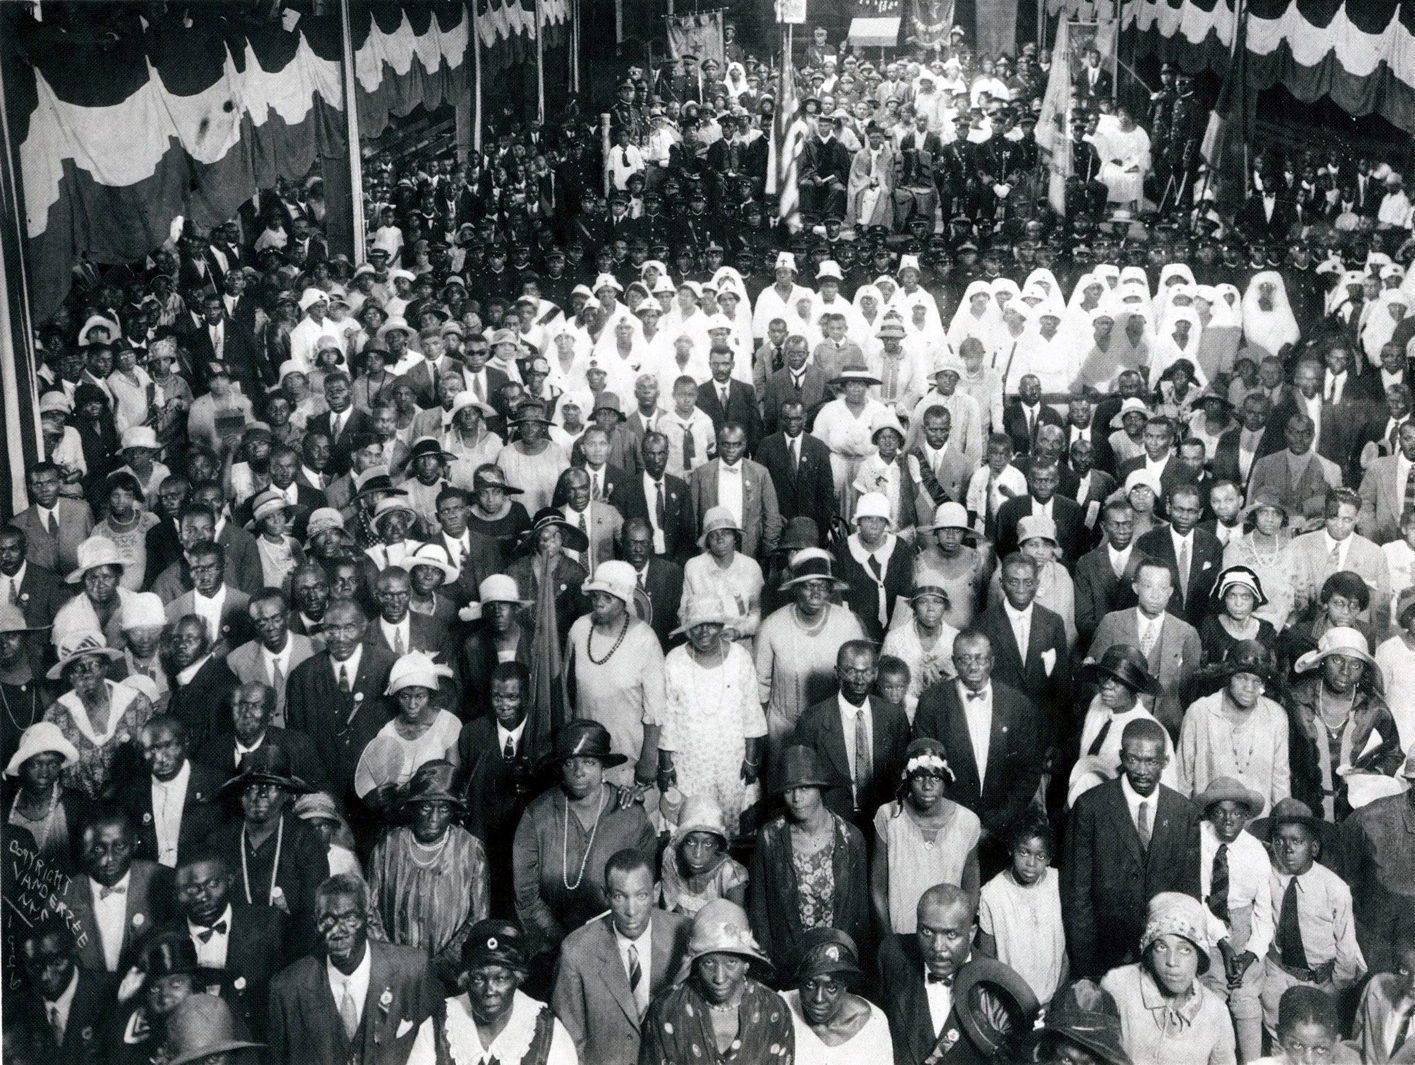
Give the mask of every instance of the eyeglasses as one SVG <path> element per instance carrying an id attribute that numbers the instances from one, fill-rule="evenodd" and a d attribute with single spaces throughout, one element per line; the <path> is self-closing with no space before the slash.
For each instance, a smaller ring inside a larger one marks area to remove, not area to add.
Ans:
<path id="1" fill-rule="evenodd" d="M 362 926 L 367 919 L 363 913 L 353 912 L 342 914 L 327 914 L 318 918 L 316 927 L 320 933 L 326 934 L 338 926 L 348 931 L 352 931 Z"/>

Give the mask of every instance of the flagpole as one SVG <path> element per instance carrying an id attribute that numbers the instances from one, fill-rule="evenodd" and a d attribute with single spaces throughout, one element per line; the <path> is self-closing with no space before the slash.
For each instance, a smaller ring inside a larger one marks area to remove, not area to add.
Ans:
<path id="1" fill-rule="evenodd" d="M 367 237 L 363 195 L 361 145 L 357 109 L 357 83 L 351 25 L 350 0 L 340 0 L 342 60 L 343 72 L 344 106 L 346 118 L 346 134 L 351 186 L 350 195 L 352 214 L 354 264 L 363 264 L 367 257 Z"/>
<path id="2" fill-rule="evenodd" d="M 538 103 L 538 118 L 543 124 L 545 116 L 545 89 L 543 55 L 543 29 L 541 0 L 534 0 L 536 27 L 536 56 Z"/>
<path id="3" fill-rule="evenodd" d="M 481 151 L 483 101 L 482 96 L 482 79 L 480 53 L 481 49 L 477 10 L 478 0 L 468 0 L 471 23 L 474 83 L 473 100 L 473 120 L 472 143 L 475 151 Z"/>

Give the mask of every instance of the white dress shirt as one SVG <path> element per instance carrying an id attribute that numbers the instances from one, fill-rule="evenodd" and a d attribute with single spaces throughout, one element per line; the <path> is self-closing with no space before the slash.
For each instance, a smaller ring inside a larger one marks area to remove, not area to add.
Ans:
<path id="1" fill-rule="evenodd" d="M 288 679 L 293 641 L 287 637 L 284 648 L 278 652 L 272 652 L 262 644 L 261 649 L 261 658 L 264 671 L 272 686 L 276 685 L 276 667 L 278 666 L 280 676 L 282 683 Z"/>
<path id="2" fill-rule="evenodd" d="M 743 498 L 744 494 L 743 481 L 743 464 L 740 460 L 737 464 L 730 466 L 725 462 L 719 462 L 718 489 L 718 505 L 726 507 L 740 526 L 743 521 Z"/>
<path id="3" fill-rule="evenodd" d="M 1152 835 L 1156 824 L 1156 814 L 1159 795 L 1158 787 L 1149 796 L 1141 796 L 1133 790 L 1127 776 L 1122 772 L 1120 777 L 1122 793 L 1127 805 L 1130 817 L 1138 832 L 1140 807 L 1145 804 L 1147 808 L 1149 830 Z"/>
<path id="4" fill-rule="evenodd" d="M 362 649 L 361 644 L 356 644 L 353 652 L 345 662 L 340 662 L 331 655 L 330 660 L 336 685 L 337 686 L 341 668 L 346 670 L 351 692 L 357 681 L 358 670 L 361 661 Z"/>
<path id="5" fill-rule="evenodd" d="M 1027 608 L 1021 611 L 1015 610 L 1004 596 L 1002 605 L 1017 643 L 1019 656 L 1025 664 L 1031 627 L 1033 619 L 1033 604 L 1028 604 Z"/>
<path id="6" fill-rule="evenodd" d="M 1118 577 L 1123 577 L 1130 560 L 1134 545 L 1134 540 L 1122 550 L 1118 550 L 1108 543 L 1107 548 L 1108 556 L 1112 570 Z"/>
<path id="7" fill-rule="evenodd" d="M 190 683 L 201 669 L 213 656 L 209 653 L 187 667 L 179 671 L 175 678 L 178 687 L 184 686 Z"/>
<path id="8" fill-rule="evenodd" d="M 398 623 L 391 623 L 380 616 L 379 627 L 388 646 L 391 650 L 397 650 L 400 637 L 402 642 L 402 653 L 412 652 L 410 614 L 406 614 Z"/>
<path id="9" fill-rule="evenodd" d="M 1339 404 L 1341 401 L 1348 375 L 1346 371 L 1340 373 L 1328 375 L 1325 387 L 1325 398 L 1328 403 Z"/>
<path id="10" fill-rule="evenodd" d="M 1244 832 L 1228 845 L 1227 860 L 1229 875 L 1227 897 L 1230 916 L 1245 908 L 1250 911 L 1249 935 L 1244 944 L 1232 943 L 1236 948 L 1252 952 L 1261 961 L 1266 955 L 1275 933 L 1273 902 L 1270 886 L 1271 863 L 1266 850 L 1254 835 Z M 1214 861 L 1220 842 L 1211 822 L 1205 819 L 1201 824 L 1201 899 L 1207 901 L 1212 891 L 1212 877 Z M 1206 905 L 1205 913 L 1209 923 L 1211 940 L 1216 943 L 1230 935 L 1229 926 L 1219 920 Z"/>
<path id="11" fill-rule="evenodd" d="M 520 724 L 513 729 L 508 731 L 499 722 L 496 727 L 497 734 L 498 752 L 504 752 L 508 739 L 512 744 L 514 749 L 520 751 L 521 738 L 525 729 L 526 721 L 524 717 Z"/>
<path id="12" fill-rule="evenodd" d="M 210 640 L 214 643 L 222 639 L 222 618 L 227 596 L 227 587 L 224 582 L 218 588 L 217 593 L 209 598 L 193 589 L 193 612 L 206 623 Z"/>
<path id="13" fill-rule="evenodd" d="M 112 887 L 123 889 L 104 898 L 100 898 L 102 889 L 98 883 L 90 878 L 90 887 L 93 910 L 107 971 L 113 972 L 117 971 L 126 930 L 128 893 L 132 888 L 130 870 Z"/>
<path id="14" fill-rule="evenodd" d="M 990 684 L 976 697 L 960 680 L 958 686 L 958 695 L 963 708 L 977 768 L 980 788 L 983 786 L 990 748 L 991 729 L 993 714 L 993 695 Z"/>
<path id="15" fill-rule="evenodd" d="M 844 695 L 838 693 L 837 700 L 852 788 L 852 794 L 856 770 L 856 741 L 857 719 L 863 718 L 869 749 L 873 752 L 873 725 L 868 696 L 862 705 L 857 707 L 847 701 Z"/>
<path id="16" fill-rule="evenodd" d="M 1146 634 L 1153 626 L 1154 632 L 1153 645 L 1157 647 L 1162 638 L 1162 628 L 1165 616 L 1164 611 L 1155 619 L 1148 619 L 1143 612 L 1137 605 L 1136 609 L 1137 625 L 1137 648 L 1143 648 Z"/>
<path id="17" fill-rule="evenodd" d="M 196 949 L 198 964 L 206 968 L 216 970 L 224 970 L 227 960 L 233 916 L 233 907 L 228 903 L 224 911 L 210 929 L 187 920 L 188 932 Z M 218 931 L 215 927 L 224 923 L 225 931 Z M 204 933 L 209 935 L 204 943 L 201 938 Z"/>
<path id="18" fill-rule="evenodd" d="M 924 983 L 929 1009 L 930 1019 L 935 1040 L 941 1034 L 951 1012 L 953 1000 L 952 987 L 941 982 L 930 982 L 928 978 L 928 969 L 925 965 Z"/>
<path id="19" fill-rule="evenodd" d="M 0 573 L 0 603 L 13 603 L 18 604 L 20 600 L 20 590 L 26 574 L 27 566 L 27 561 L 22 563 L 19 569 L 11 578 Z"/>
<path id="20" fill-rule="evenodd" d="M 153 822 L 157 840 L 159 864 L 172 868 L 176 868 L 178 853 L 178 840 L 188 784 L 191 774 L 191 763 L 186 759 L 173 779 L 164 783 L 152 777 L 150 782 Z"/>
<path id="21" fill-rule="evenodd" d="M 366 944 L 363 957 L 354 971 L 346 976 L 326 959 L 327 976 L 333 997 L 337 1016 L 347 988 L 352 994 L 358 1020 L 362 1022 L 371 976 L 371 946 Z"/>
<path id="22" fill-rule="evenodd" d="M 242 759 L 247 754 L 259 749 L 265 741 L 267 733 L 263 732 L 257 741 L 249 747 L 244 746 L 238 738 L 234 743 L 234 762 L 238 768 Z"/>

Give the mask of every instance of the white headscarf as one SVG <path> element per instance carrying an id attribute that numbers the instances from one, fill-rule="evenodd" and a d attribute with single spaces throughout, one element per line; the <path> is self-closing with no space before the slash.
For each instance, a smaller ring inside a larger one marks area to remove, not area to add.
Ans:
<path id="1" fill-rule="evenodd" d="M 1284 346 L 1296 343 L 1300 338 L 1300 331 L 1289 303 L 1282 277 L 1277 271 L 1262 271 L 1251 278 L 1242 302 L 1242 320 L 1245 339 L 1249 347 L 1259 347 L 1269 354 L 1277 355 Z M 1262 287 L 1269 284 L 1273 286 L 1271 309 L 1264 309 L 1260 304 L 1260 292 Z"/>
<path id="2" fill-rule="evenodd" d="M 979 279 L 970 283 L 948 327 L 947 338 L 949 345 L 955 352 L 959 350 L 964 339 L 970 336 L 977 336 L 987 347 L 1001 322 L 1001 313 L 993 296 L 993 290 L 987 281 Z M 973 297 L 984 294 L 989 297 L 980 315 L 974 315 L 972 308 Z"/>
<path id="3" fill-rule="evenodd" d="M 1192 307 L 1170 306 L 1167 320 L 1156 339 L 1150 365 L 1149 388 L 1157 388 L 1161 377 L 1180 358 L 1189 361 L 1194 367 L 1193 381 L 1201 388 L 1207 385 L 1207 376 L 1200 365 L 1199 352 L 1203 326 L 1196 311 Z M 1190 329 L 1186 344 L 1181 348 L 1174 335 L 1176 327 L 1179 322 L 1189 322 Z"/>

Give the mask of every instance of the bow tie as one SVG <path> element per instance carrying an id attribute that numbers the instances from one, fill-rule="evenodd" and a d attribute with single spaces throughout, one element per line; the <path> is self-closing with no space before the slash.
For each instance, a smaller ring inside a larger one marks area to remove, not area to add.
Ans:
<path id="1" fill-rule="evenodd" d="M 724 463 L 720 465 L 720 471 L 733 474 L 740 474 L 741 470 L 740 465 L 728 465 Z"/>
<path id="2" fill-rule="evenodd" d="M 987 693 L 986 689 L 976 692 L 965 690 L 965 697 L 967 702 L 977 701 L 981 701 L 986 697 Z"/>
<path id="3" fill-rule="evenodd" d="M 127 885 L 120 885 L 111 887 L 100 887 L 99 896 L 100 902 L 113 895 L 127 895 Z"/>
<path id="4" fill-rule="evenodd" d="M 945 987 L 952 988 L 954 981 L 953 975 L 945 976 L 940 976 L 930 972 L 926 972 L 926 980 L 927 984 L 940 984 Z"/>
<path id="5" fill-rule="evenodd" d="M 214 934 L 226 935 L 228 927 L 226 920 L 221 920 L 210 928 L 196 933 L 197 938 L 204 944 L 209 942 Z"/>

